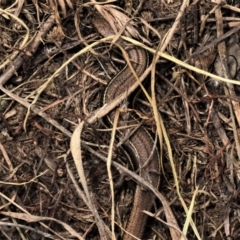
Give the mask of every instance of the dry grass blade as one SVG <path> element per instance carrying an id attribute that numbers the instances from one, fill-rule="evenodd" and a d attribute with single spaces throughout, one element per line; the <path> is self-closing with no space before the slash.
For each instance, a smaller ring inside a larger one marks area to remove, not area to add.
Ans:
<path id="1" fill-rule="evenodd" d="M 130 42 L 135 45 L 141 47 L 154 54 L 156 54 L 174 63 L 192 71 L 209 77 L 214 78 L 221 81 L 238 85 L 240 85 L 239 81 L 231 79 L 229 79 L 213 74 L 201 69 L 197 68 L 178 59 L 166 53 L 160 52 L 161 51 L 156 52 L 156 50 L 152 48 L 148 47 L 144 44 L 130 38 L 122 36 L 122 40 L 123 39 L 129 42 Z"/>
<path id="2" fill-rule="evenodd" d="M 155 90 L 155 69 L 156 63 L 159 57 L 161 57 L 156 53 L 160 50 L 161 52 L 165 50 L 166 47 L 169 43 L 177 27 L 188 4 L 189 4 L 188 1 L 183 1 L 178 16 L 177 16 L 172 28 L 170 30 L 166 37 L 163 39 L 163 43 L 159 45 L 153 59 L 153 65 L 151 77 L 151 82 L 152 102 L 152 106 L 157 127 L 157 130 L 160 142 L 160 149 L 163 149 L 162 144 L 162 138 L 164 137 L 165 142 L 166 142 L 168 154 L 170 160 L 176 188 L 177 192 L 178 195 L 184 209 L 187 214 L 187 217 L 183 231 L 183 233 L 186 237 L 187 233 L 187 228 L 189 221 L 194 231 L 197 238 L 200 239 L 200 236 L 196 227 L 187 208 L 186 204 L 180 192 L 179 184 L 175 165 L 172 156 L 172 152 L 169 140 L 166 131 L 164 124 L 160 115 L 158 111 L 157 106 Z M 175 232 L 170 229 L 171 233 L 173 239 L 178 239 L 180 238 L 179 233 Z M 161 163 L 162 161 L 162 155 L 161 157 Z M 183 239 L 182 235 L 180 239 Z"/>
<path id="3" fill-rule="evenodd" d="M 83 240 L 83 237 L 78 234 L 74 229 L 67 224 L 63 222 L 53 218 L 48 217 L 44 217 L 36 216 L 24 213 L 12 212 L 7 212 L 1 211 L 0 213 L 6 216 L 12 217 L 16 219 L 20 219 L 28 222 L 32 222 L 47 221 L 54 221 L 58 223 L 64 227 L 70 234 L 80 240 Z"/>
<path id="4" fill-rule="evenodd" d="M 81 183 L 83 188 L 86 195 L 87 200 L 90 207 L 97 224 L 101 239 L 108 239 L 108 236 L 106 230 L 107 228 L 104 223 L 100 217 L 96 208 L 93 202 L 89 192 L 83 167 L 82 157 L 81 152 L 81 134 L 84 123 L 83 122 L 79 124 L 79 125 L 75 130 L 71 138 L 71 141 L 70 146 L 75 165 L 80 178 Z"/>
<path id="5" fill-rule="evenodd" d="M 111 173 L 112 160 L 113 150 L 115 138 L 117 126 L 118 121 L 120 112 L 119 113 L 119 109 L 118 109 L 115 115 L 113 124 L 113 128 L 111 136 L 111 140 L 110 142 L 108 154 L 107 161 L 107 168 L 109 181 L 111 194 L 111 203 L 112 201 L 111 208 L 111 222 L 112 238 L 110 239 L 116 239 L 115 232 L 115 212 L 114 189 L 112 171 Z"/>
<path id="6" fill-rule="evenodd" d="M 187 212 L 187 217 L 184 225 L 183 232 L 185 235 L 186 236 L 188 231 L 189 223 L 190 225 L 192 220 L 193 222 L 192 218 L 192 215 L 194 210 L 194 206 L 196 203 L 195 201 L 198 194 L 198 187 L 197 187 L 193 194 L 192 199 L 190 206 L 190 207 Z M 195 234 L 198 234 L 198 232 L 195 232 Z"/>

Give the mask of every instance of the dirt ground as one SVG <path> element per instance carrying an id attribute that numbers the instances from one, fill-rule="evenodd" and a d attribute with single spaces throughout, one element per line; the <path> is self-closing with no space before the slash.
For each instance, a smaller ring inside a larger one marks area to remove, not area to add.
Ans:
<path id="1" fill-rule="evenodd" d="M 25 1 L 1 0 L 0 5 L 0 193 L 1 204 L 0 213 L 0 239 L 122 239 L 132 209 L 137 183 L 147 196 L 151 196 L 150 191 L 154 190 L 153 205 L 145 226 L 141 239 L 198 239 L 208 240 L 240 239 L 239 182 L 240 151 L 239 136 L 240 130 L 239 79 L 240 44 L 239 40 L 240 20 L 239 1 L 219 2 L 201 1 L 155 0 L 143 1 L 127 0 L 103 2 L 73 0 Z M 137 176 L 141 170 L 134 168 L 128 160 L 129 154 L 125 146 L 130 143 L 131 133 L 124 137 L 123 130 L 118 130 L 108 122 L 108 116 L 119 111 L 124 117 L 135 116 L 137 123 L 131 129 L 145 128 L 153 140 L 152 146 L 157 150 L 160 169 L 154 169 L 160 180 L 158 186 L 149 187 L 149 182 Z M 132 74 L 131 66 L 141 66 L 127 54 L 132 47 L 145 51 L 146 63 L 142 88 L 124 89 L 125 94 L 111 105 L 102 100 L 111 83 L 126 69 Z M 116 33 L 115 38 L 106 38 L 93 23 L 105 19 Z M 128 37 L 119 41 L 120 35 Z M 112 142 L 114 131 L 117 135 Z M 137 224 L 142 219 L 135 219 Z"/>

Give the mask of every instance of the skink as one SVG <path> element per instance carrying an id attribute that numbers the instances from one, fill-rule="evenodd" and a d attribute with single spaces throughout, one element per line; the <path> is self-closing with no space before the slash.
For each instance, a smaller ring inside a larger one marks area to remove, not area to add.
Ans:
<path id="1" fill-rule="evenodd" d="M 154 142 L 150 134 L 144 127 L 140 127 L 134 134 L 130 136 L 129 140 L 126 144 L 131 153 L 131 164 L 135 166 L 139 169 L 140 175 L 146 180 L 151 182 L 154 187 L 158 187 L 160 179 L 160 164 L 157 149 L 154 149 Z M 132 235 L 138 238 L 142 238 L 148 216 L 142 211 L 150 211 L 154 203 L 155 197 L 152 193 L 146 190 L 142 189 L 142 187 L 138 185 L 135 192 L 133 205 L 124 236 L 124 240 L 132 240 L 137 239 L 131 236 Z M 109 83 L 106 88 L 103 95 L 103 104 L 109 103 L 129 88 L 136 80 L 130 69 L 126 65 Z M 148 64 L 148 56 L 145 50 L 141 48 L 133 46 L 130 46 L 127 51 L 132 65 L 139 78 L 143 74 Z M 93 19 L 93 24 L 100 34 L 105 37 L 110 36 L 115 34 L 109 24 L 103 18 Z M 109 118 L 111 123 L 114 115 L 110 113 Z M 120 120 L 119 126 L 124 126 L 124 121 Z M 126 130 L 121 130 L 122 135 L 126 134 Z"/>

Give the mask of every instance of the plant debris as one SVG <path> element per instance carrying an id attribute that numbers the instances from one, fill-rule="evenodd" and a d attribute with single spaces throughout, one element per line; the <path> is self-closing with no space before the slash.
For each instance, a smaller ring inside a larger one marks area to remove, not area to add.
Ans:
<path id="1" fill-rule="evenodd" d="M 1 164 L 0 191 L 1 203 L 0 239 L 53 239 L 121 239 L 126 228 L 134 197 L 136 182 L 146 189 L 146 195 L 151 190 L 157 197 L 153 208 L 144 231 L 144 239 L 198 239 L 239 239 L 239 200 L 240 118 L 240 79 L 239 12 L 239 2 L 193 1 L 144 1 L 126 0 L 105 2 L 64 0 L 50 1 L 12 1 L 0 1 L 0 148 Z M 117 134 L 112 150 L 110 178 L 106 163 L 109 150 L 112 131 L 106 123 L 105 117 L 115 109 L 119 109 L 124 117 L 130 113 L 136 115 L 156 141 L 154 146 L 159 150 L 161 165 L 160 183 L 158 190 L 139 177 L 127 160 L 129 156 L 122 146 L 127 139 Z M 142 88 L 126 89 L 126 94 L 109 105 L 102 106 L 102 95 L 109 82 L 126 66 L 127 52 L 132 45 L 140 46 L 149 52 L 149 66 L 144 77 L 138 76 L 143 83 Z M 112 27 L 114 36 L 103 38 L 92 23 L 103 17 Z"/>

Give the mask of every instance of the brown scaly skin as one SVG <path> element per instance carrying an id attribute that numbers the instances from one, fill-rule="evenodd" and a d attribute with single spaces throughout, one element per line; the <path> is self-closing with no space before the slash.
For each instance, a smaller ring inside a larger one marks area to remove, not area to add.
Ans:
<path id="1" fill-rule="evenodd" d="M 154 187 L 158 187 L 160 178 L 159 156 L 157 150 L 155 149 L 148 164 L 142 170 L 141 168 L 150 157 L 154 144 L 152 137 L 144 127 L 140 127 L 129 139 L 126 146 L 130 149 L 132 158 L 130 163 L 140 169 L 141 176 L 146 180 L 151 182 Z M 138 238 L 142 238 L 148 216 L 141 211 L 151 211 L 155 197 L 150 191 L 145 190 L 140 186 L 138 185 L 135 192 L 133 205 L 132 209 L 124 237 L 124 240 L 132 240 L 137 239 L 130 236 L 133 235 Z M 129 88 L 136 80 L 128 66 L 125 66 L 109 83 L 104 92 L 103 99 L 103 104 L 109 103 Z M 131 46 L 127 51 L 133 68 L 139 77 L 143 74 L 148 64 L 148 56 L 145 50 L 139 47 Z M 93 23 L 99 32 L 105 37 L 115 35 L 109 24 L 104 19 L 100 18 L 94 20 Z M 109 114 L 108 118 L 109 122 L 112 122 L 114 114 Z M 122 126 L 127 124 L 120 120 L 118 125 Z M 120 134 L 124 135 L 127 130 L 121 130 Z M 135 122 L 137 121 L 132 117 Z"/>

